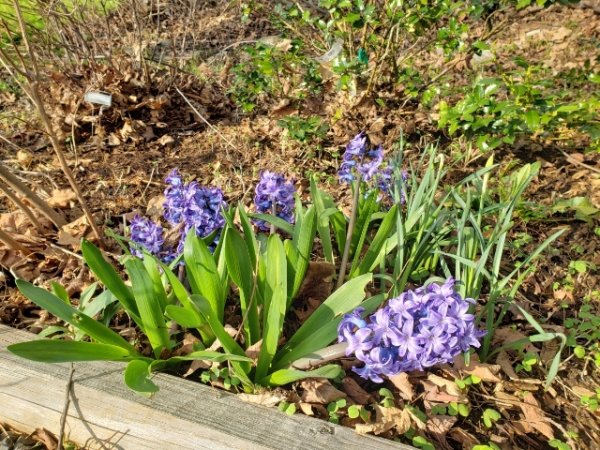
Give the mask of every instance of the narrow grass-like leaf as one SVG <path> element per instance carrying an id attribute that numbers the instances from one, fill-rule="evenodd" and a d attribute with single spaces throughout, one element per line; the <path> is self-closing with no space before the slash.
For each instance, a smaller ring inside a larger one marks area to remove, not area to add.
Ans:
<path id="1" fill-rule="evenodd" d="M 247 362 L 251 363 L 253 360 L 249 357 L 237 355 L 229 353 L 223 353 L 214 351 L 204 350 L 200 350 L 181 356 L 172 357 L 167 360 L 167 362 L 174 362 L 196 360 L 203 360 L 215 362 L 219 363 L 226 361 Z"/>
<path id="2" fill-rule="evenodd" d="M 37 340 L 9 345 L 7 349 L 18 356 L 34 361 L 49 363 L 77 362 L 84 361 L 127 361 L 138 357 L 122 347 L 113 345 L 90 342 L 59 340 Z"/>
<path id="3" fill-rule="evenodd" d="M 133 291 L 139 313 L 142 322 L 138 324 L 144 333 L 147 335 L 156 357 L 158 358 L 163 349 L 169 349 L 171 345 L 164 315 L 160 302 L 154 298 L 155 292 L 152 280 L 141 260 L 137 258 L 131 258 L 126 261 L 125 266 L 130 277 Z"/>
<path id="4" fill-rule="evenodd" d="M 126 286 L 113 267 L 104 259 L 100 250 L 88 241 L 84 239 L 81 244 L 81 248 L 84 259 L 86 263 L 99 280 L 115 295 L 125 310 L 136 323 L 140 323 L 139 312 L 136 305 L 136 302 L 130 287 Z"/>
<path id="5" fill-rule="evenodd" d="M 287 307 L 287 267 L 286 256 L 282 242 L 278 235 L 270 235 L 267 245 L 266 263 L 267 267 L 266 279 L 265 304 L 266 311 L 263 312 L 263 340 L 258 360 L 255 379 L 259 380 L 266 376 L 277 349 L 278 342 L 283 328 L 283 323 Z"/>
<path id="6" fill-rule="evenodd" d="M 60 299 L 51 293 L 30 283 L 23 280 L 17 280 L 16 283 L 20 292 L 37 305 L 46 310 L 60 319 L 72 325 L 99 342 L 114 345 L 124 349 L 133 355 L 137 354 L 134 348 L 120 335 L 101 323 L 89 317 L 71 306 L 66 304 Z"/>
<path id="7" fill-rule="evenodd" d="M 336 378 L 343 375 L 343 369 L 338 365 L 331 364 L 309 371 L 304 371 L 296 369 L 285 369 L 277 370 L 261 380 L 260 384 L 264 386 L 282 386 L 300 380 L 308 378 L 330 378 L 328 379 Z"/>
<path id="8" fill-rule="evenodd" d="M 350 272 L 350 278 L 372 271 L 379 263 L 381 259 L 386 256 L 381 251 L 395 226 L 396 226 L 397 214 L 397 205 L 394 205 L 385 215 L 379 227 L 375 236 L 369 246 L 365 255 L 361 257 L 355 257 Z"/>

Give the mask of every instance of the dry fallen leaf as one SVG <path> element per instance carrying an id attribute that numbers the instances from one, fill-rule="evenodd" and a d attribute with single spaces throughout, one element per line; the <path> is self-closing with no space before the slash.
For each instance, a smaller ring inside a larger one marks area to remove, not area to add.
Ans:
<path id="1" fill-rule="evenodd" d="M 328 380 L 320 379 L 309 379 L 301 382 L 301 386 L 304 391 L 301 396 L 302 402 L 309 403 L 314 403 L 327 404 L 338 399 L 347 397 L 347 394 L 335 388 Z"/>
<path id="2" fill-rule="evenodd" d="M 452 428 L 458 419 L 454 416 L 442 415 L 436 415 L 427 420 L 427 429 L 431 432 L 435 434 L 444 435 Z"/>
<path id="3" fill-rule="evenodd" d="M 396 388 L 398 388 L 400 394 L 402 398 L 406 400 L 411 401 L 415 398 L 415 394 L 413 386 L 409 378 L 407 373 L 400 373 L 400 374 L 388 377 L 389 379 Z"/>
<path id="4" fill-rule="evenodd" d="M 524 415 L 524 419 L 519 422 L 523 424 L 525 429 L 529 427 L 531 431 L 527 432 L 536 432 L 540 433 L 550 440 L 554 438 L 553 430 L 546 419 L 543 411 L 539 406 L 537 401 L 533 395 L 529 392 L 523 397 L 523 401 L 519 405 Z"/>
<path id="5" fill-rule="evenodd" d="M 501 380 L 497 375 L 501 369 L 500 365 L 481 363 L 473 354 L 468 366 L 466 365 L 463 357 L 461 356 L 457 357 L 454 362 L 454 367 L 467 374 L 476 376 L 485 382 L 496 383 L 500 382 Z"/>
<path id="6" fill-rule="evenodd" d="M 74 192 L 70 189 L 53 189 L 51 196 L 47 200 L 48 205 L 52 207 L 63 208 L 68 208 L 71 206 L 71 202 L 73 202 L 76 200 L 76 196 Z"/>
<path id="7" fill-rule="evenodd" d="M 355 430 L 361 434 L 373 433 L 379 435 L 393 429 L 399 434 L 402 434 L 409 430 L 411 426 L 411 413 L 406 409 L 402 410 L 394 407 L 384 408 L 379 405 L 375 405 L 376 418 L 374 423 L 366 424 L 357 424 Z"/>
<path id="8" fill-rule="evenodd" d="M 253 359 L 257 359 L 260 353 L 261 348 L 262 346 L 263 340 L 261 339 L 246 349 L 245 352 L 246 356 Z"/>
<path id="9" fill-rule="evenodd" d="M 363 405 L 369 404 L 371 400 L 371 396 L 368 392 L 361 388 L 358 384 L 353 378 L 349 377 L 345 377 L 342 382 L 343 388 L 346 393 L 355 403 Z"/>
<path id="10" fill-rule="evenodd" d="M 284 393 L 276 391 L 267 391 L 257 394 L 245 394 L 247 393 L 238 394 L 238 398 L 246 402 L 269 407 L 274 407 L 282 401 L 286 400 L 286 396 Z"/>
<path id="11" fill-rule="evenodd" d="M 453 380 L 448 380 L 444 378 L 434 374 L 428 374 L 427 380 L 439 387 L 443 387 L 448 394 L 454 397 L 460 398 L 463 402 L 467 400 L 466 396 L 463 391 L 459 388 Z"/>
<path id="12" fill-rule="evenodd" d="M 510 357 L 506 351 L 503 350 L 499 352 L 496 361 L 503 371 L 511 380 L 515 380 L 519 379 L 519 378 L 515 371 L 514 371 Z"/>

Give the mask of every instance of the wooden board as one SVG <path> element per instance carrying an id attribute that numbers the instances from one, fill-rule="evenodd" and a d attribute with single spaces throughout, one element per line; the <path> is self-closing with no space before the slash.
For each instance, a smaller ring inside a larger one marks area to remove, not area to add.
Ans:
<path id="1" fill-rule="evenodd" d="M 130 391 L 123 383 L 122 376 L 124 365 L 116 363 L 76 363 L 72 400 L 67 419 L 66 434 L 72 441 L 91 449 L 160 450 L 183 449 L 356 449 L 367 450 L 394 449 L 415 450 L 411 447 L 371 436 L 359 436 L 353 430 L 301 415 L 288 416 L 275 409 L 244 403 L 234 395 L 197 383 L 159 373 L 154 379 L 160 387 L 160 391 L 149 400 Z M 65 388 L 70 368 L 69 364 L 44 364 L 27 361 L 8 352 L 5 346 L 35 338 L 32 334 L 0 325 L 0 421 L 26 432 L 43 427 L 57 434 L 65 396 Z"/>

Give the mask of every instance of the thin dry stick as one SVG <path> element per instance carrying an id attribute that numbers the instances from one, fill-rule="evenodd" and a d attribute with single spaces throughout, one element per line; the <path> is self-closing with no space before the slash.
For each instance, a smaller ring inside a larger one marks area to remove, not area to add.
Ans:
<path id="1" fill-rule="evenodd" d="M 70 396 L 73 383 L 73 377 L 75 369 L 74 367 L 74 363 L 71 363 L 70 373 L 67 381 L 65 399 L 60 421 L 60 427 L 58 437 L 57 450 L 63 450 L 63 442 L 64 432 L 66 424 L 66 420 L 70 403 Z"/>
<path id="2" fill-rule="evenodd" d="M 30 58 L 33 71 L 33 76 L 28 75 L 26 78 L 26 83 L 20 83 L 22 87 L 27 88 L 38 112 L 52 146 L 57 156 L 63 172 L 76 195 L 84 213 L 95 236 L 102 243 L 102 235 L 89 210 L 86 202 L 70 169 L 67 161 L 56 136 L 53 132 L 51 123 L 47 114 L 38 89 L 38 81 L 40 77 L 40 73 L 35 54 L 31 46 L 27 37 L 25 24 L 18 1 L 13 0 L 13 5 L 16 12 L 23 42 Z M 10 64 L 10 60 L 5 62 Z"/>
<path id="3" fill-rule="evenodd" d="M 18 251 L 26 255 L 32 253 L 31 251 L 22 244 L 17 241 L 11 236 L 6 232 L 0 228 L 0 241 L 1 241 L 10 248 L 16 251 Z"/>
<path id="4" fill-rule="evenodd" d="M 10 186 L 25 197 L 46 217 L 58 228 L 62 227 L 67 223 L 64 217 L 48 206 L 47 203 L 40 198 L 8 170 L 4 166 L 0 164 L 0 177 Z"/>
<path id="5" fill-rule="evenodd" d="M 32 212 L 10 189 L 4 182 L 0 181 L 0 188 L 11 201 L 20 209 L 25 213 L 33 225 L 40 231 L 42 231 L 43 227 Z"/>
<path id="6" fill-rule="evenodd" d="M 191 103 L 185 95 L 175 86 L 175 89 L 181 96 L 184 100 L 208 127 L 210 128 L 233 149 L 235 150 L 236 146 L 229 140 L 215 127 L 206 119 L 202 115 Z M 229 159 L 229 153 L 226 148 L 226 154 Z"/>
<path id="7" fill-rule="evenodd" d="M 600 173 L 600 169 L 597 168 L 576 160 L 576 159 L 569 155 L 565 152 L 563 150 L 559 149 L 559 150 L 567 160 L 568 161 L 573 164 L 578 165 L 596 173 Z"/>

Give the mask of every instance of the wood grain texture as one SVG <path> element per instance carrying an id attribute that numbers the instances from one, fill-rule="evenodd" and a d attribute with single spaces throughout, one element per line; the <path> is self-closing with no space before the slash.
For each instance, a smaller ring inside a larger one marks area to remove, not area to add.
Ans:
<path id="1" fill-rule="evenodd" d="M 91 449 L 158 449 L 162 450 L 179 449 L 343 449 L 378 450 L 388 449 L 415 450 L 411 447 L 374 437 L 357 435 L 352 430 L 298 414 L 290 417 L 276 410 L 242 402 L 234 395 L 193 382 L 160 373 L 154 378 L 161 390 L 149 400 L 130 391 L 123 383 L 122 376 L 124 365 L 116 363 L 76 363 L 71 404 L 67 420 L 66 433 L 70 440 Z M 66 364 L 42 364 L 21 359 L 5 350 L 8 344 L 34 339 L 32 334 L 0 325 L 0 420 L 24 431 L 32 431 L 40 426 L 57 433 L 64 399 L 65 388 L 70 366 Z"/>

